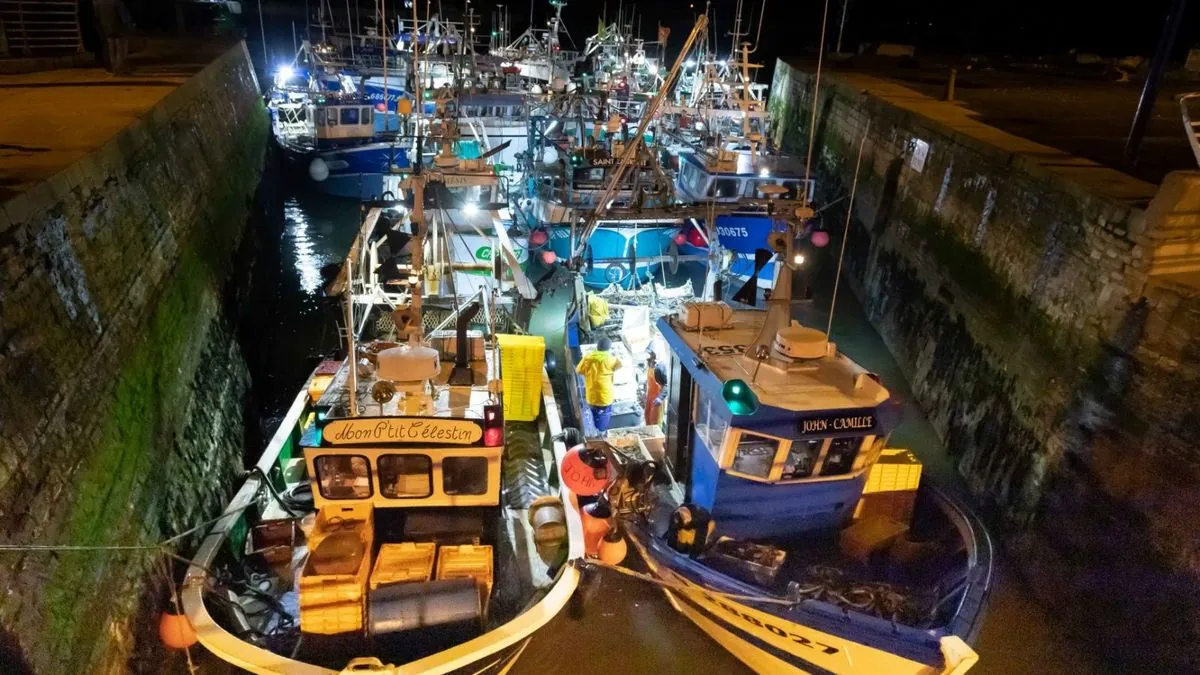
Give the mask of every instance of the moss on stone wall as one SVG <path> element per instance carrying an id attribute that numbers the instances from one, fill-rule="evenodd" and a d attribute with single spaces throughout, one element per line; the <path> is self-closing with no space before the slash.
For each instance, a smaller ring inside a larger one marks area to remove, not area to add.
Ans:
<path id="1" fill-rule="evenodd" d="M 1098 346 L 1094 339 L 1083 331 L 1070 329 L 1057 323 L 1027 295 L 1020 292 L 1000 274 L 994 268 L 982 251 L 965 243 L 934 215 L 921 212 L 909 202 L 901 205 L 902 220 L 957 288 L 970 295 L 973 306 L 994 317 L 994 322 L 1004 328 L 1003 338 L 1030 341 L 1045 361 L 1052 363 L 1089 363 Z"/>
<path id="2" fill-rule="evenodd" d="M 265 111 L 258 110 L 239 130 L 236 155 L 229 158 L 206 206 L 204 220 L 191 226 L 191 236 L 180 244 L 180 256 L 140 343 L 125 361 L 115 383 L 109 408 L 93 438 L 94 446 L 73 478 L 73 497 L 63 538 L 75 544 L 91 546 L 146 546 L 196 524 L 195 509 L 213 505 L 242 454 L 240 448 L 229 448 L 232 462 L 216 475 L 204 476 L 208 483 L 194 484 L 196 471 L 170 471 L 182 431 L 188 421 L 193 379 L 202 362 L 211 323 L 221 309 L 220 295 L 246 220 L 248 198 L 257 182 L 269 127 Z M 129 620 L 138 596 L 120 597 L 116 592 L 130 587 L 130 581 L 149 574 L 153 553 L 146 551 L 65 553 L 46 581 L 43 593 L 44 633 L 57 637 L 49 660 L 85 673 L 95 658 L 93 646 L 104 633 L 104 618 L 121 623 Z M 184 493 L 193 504 L 185 513 L 164 513 L 162 507 L 171 492 Z"/>

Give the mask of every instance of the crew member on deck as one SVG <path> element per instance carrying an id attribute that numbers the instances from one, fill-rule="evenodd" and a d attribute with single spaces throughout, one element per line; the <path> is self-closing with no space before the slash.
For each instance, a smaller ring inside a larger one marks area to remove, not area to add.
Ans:
<path id="1" fill-rule="evenodd" d="M 656 354 L 650 349 L 647 353 L 647 368 L 646 395 L 644 409 L 644 416 L 645 424 L 649 426 L 657 426 L 661 424 L 663 417 L 663 411 L 666 400 L 668 376 L 665 365 L 657 361 Z"/>
<path id="2" fill-rule="evenodd" d="M 585 378 L 585 398 L 596 429 L 602 434 L 608 430 L 610 424 L 613 398 L 613 373 L 623 366 L 622 362 L 610 353 L 612 342 L 608 337 L 601 337 L 595 350 L 584 356 L 576 368 L 577 372 Z"/>

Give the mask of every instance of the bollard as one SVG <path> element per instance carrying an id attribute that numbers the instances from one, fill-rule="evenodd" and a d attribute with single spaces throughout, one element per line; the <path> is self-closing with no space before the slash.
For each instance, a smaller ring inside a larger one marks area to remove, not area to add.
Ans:
<path id="1" fill-rule="evenodd" d="M 956 68 L 951 68 L 949 74 L 944 96 L 944 100 L 948 102 L 953 101 L 955 96 L 955 89 L 957 70 Z"/>

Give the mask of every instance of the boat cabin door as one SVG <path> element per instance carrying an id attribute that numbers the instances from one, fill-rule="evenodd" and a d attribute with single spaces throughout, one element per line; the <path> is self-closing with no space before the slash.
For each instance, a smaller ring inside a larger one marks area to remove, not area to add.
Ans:
<path id="1" fill-rule="evenodd" d="M 668 350 L 663 358 L 667 359 L 668 383 L 667 399 L 664 414 L 666 433 L 665 459 L 672 475 L 686 484 L 685 498 L 691 500 L 691 481 L 686 479 L 691 475 L 691 452 L 694 423 L 693 414 L 695 392 L 691 375 L 675 355 Z"/>

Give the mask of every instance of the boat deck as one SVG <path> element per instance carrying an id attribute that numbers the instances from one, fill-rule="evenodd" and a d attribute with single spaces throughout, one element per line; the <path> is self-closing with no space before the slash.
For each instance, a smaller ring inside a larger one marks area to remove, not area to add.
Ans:
<path id="1" fill-rule="evenodd" d="M 508 422 L 506 426 L 505 460 L 502 475 L 502 504 L 492 530 L 485 529 L 483 543 L 494 546 L 496 578 L 489 602 L 488 629 L 493 628 L 511 619 L 525 609 L 538 594 L 550 588 L 567 556 L 565 547 L 540 547 L 535 544 L 528 508 L 533 499 L 551 493 L 546 476 L 547 462 L 552 462 L 545 426 L 534 422 Z M 371 638 L 357 633 L 345 635 L 304 635 L 294 659 L 331 668 L 342 668 L 349 659 L 369 655 L 397 665 L 411 662 L 478 636 L 481 629 L 472 626 L 452 625 L 420 629 Z M 299 592 L 288 578 L 297 579 L 308 558 L 308 546 L 302 543 L 294 549 L 288 572 L 273 586 L 278 603 L 299 624 Z M 268 633 L 277 620 L 261 602 L 252 601 L 245 609 L 253 629 Z M 402 529 L 377 510 L 376 545 L 384 543 L 385 531 L 397 532 Z M 289 518 L 276 502 L 271 501 L 263 513 L 263 520 Z M 391 514 L 403 518 L 404 509 L 394 509 Z"/>

